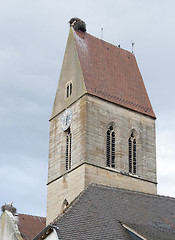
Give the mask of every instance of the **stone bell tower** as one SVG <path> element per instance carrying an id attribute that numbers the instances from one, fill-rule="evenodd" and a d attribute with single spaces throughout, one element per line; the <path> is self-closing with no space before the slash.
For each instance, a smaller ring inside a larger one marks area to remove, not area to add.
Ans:
<path id="1" fill-rule="evenodd" d="M 78 19 L 74 19 L 71 24 L 59 81 L 50 122 L 49 162 L 48 173 L 47 223 L 50 223 L 63 209 L 67 203 L 67 205 L 76 198 L 77 195 L 86 188 L 89 184 L 94 183 L 144 192 L 156 194 L 157 190 L 156 161 L 155 126 L 155 115 L 153 110 L 144 85 L 143 80 L 137 65 L 135 57 L 132 53 L 101 40 L 87 33 L 85 28 L 78 28 L 83 23 Z"/>

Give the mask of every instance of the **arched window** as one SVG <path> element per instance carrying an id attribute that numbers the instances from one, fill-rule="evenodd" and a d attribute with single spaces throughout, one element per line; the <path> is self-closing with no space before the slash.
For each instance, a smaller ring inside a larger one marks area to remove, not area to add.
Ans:
<path id="1" fill-rule="evenodd" d="M 113 126 L 110 126 L 107 131 L 106 138 L 107 136 L 106 143 L 106 166 L 110 167 L 115 168 L 115 131 L 113 130 Z"/>
<path id="2" fill-rule="evenodd" d="M 72 91 L 73 85 L 72 87 L 72 82 L 68 82 L 66 85 L 66 98 L 70 97 L 72 95 Z"/>
<path id="3" fill-rule="evenodd" d="M 137 173 L 137 169 L 136 154 L 136 140 L 133 133 L 132 133 L 128 141 L 128 147 L 129 163 L 129 173 L 135 174 Z"/>
<path id="4" fill-rule="evenodd" d="M 66 140 L 66 170 L 72 169 L 71 168 L 71 137 L 70 128 L 69 128 L 67 133 Z"/>

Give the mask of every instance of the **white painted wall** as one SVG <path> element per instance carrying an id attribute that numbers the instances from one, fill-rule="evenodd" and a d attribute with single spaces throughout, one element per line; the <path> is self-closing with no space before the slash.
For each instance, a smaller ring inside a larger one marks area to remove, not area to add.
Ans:
<path id="1" fill-rule="evenodd" d="M 58 240 L 58 236 L 57 235 L 54 231 L 50 233 L 45 239 L 46 240 Z"/>
<path id="2" fill-rule="evenodd" d="M 19 231 L 18 226 L 16 222 L 16 220 L 12 213 L 8 211 L 4 211 L 6 212 L 3 212 L 0 218 L 0 240 L 23 240 Z"/>

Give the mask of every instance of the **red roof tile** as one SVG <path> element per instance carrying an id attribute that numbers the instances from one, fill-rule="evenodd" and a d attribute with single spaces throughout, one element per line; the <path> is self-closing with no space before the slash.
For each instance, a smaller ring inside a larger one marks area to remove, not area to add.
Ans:
<path id="1" fill-rule="evenodd" d="M 29 215 L 23 214 L 18 214 L 18 222 L 17 222 L 20 233 L 24 240 L 31 240 L 40 232 L 46 227 L 46 219 L 45 217 L 41 217 Z"/>
<path id="2" fill-rule="evenodd" d="M 76 46 L 87 90 L 88 93 L 117 104 L 130 109 L 144 114 L 152 117 L 156 118 L 144 85 L 144 83 L 135 58 L 132 53 L 108 43 L 104 41 L 94 37 L 87 33 L 80 31 L 75 32 L 73 29 Z"/>

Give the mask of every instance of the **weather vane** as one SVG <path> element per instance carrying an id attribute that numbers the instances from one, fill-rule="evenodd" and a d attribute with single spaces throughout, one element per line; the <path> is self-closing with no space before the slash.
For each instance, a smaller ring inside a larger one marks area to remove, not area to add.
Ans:
<path id="1" fill-rule="evenodd" d="M 101 28 L 101 40 L 103 40 L 103 28 Z"/>
<path id="2" fill-rule="evenodd" d="M 134 53 L 134 47 L 135 43 L 132 39 L 131 41 L 132 47 L 132 53 Z"/>

